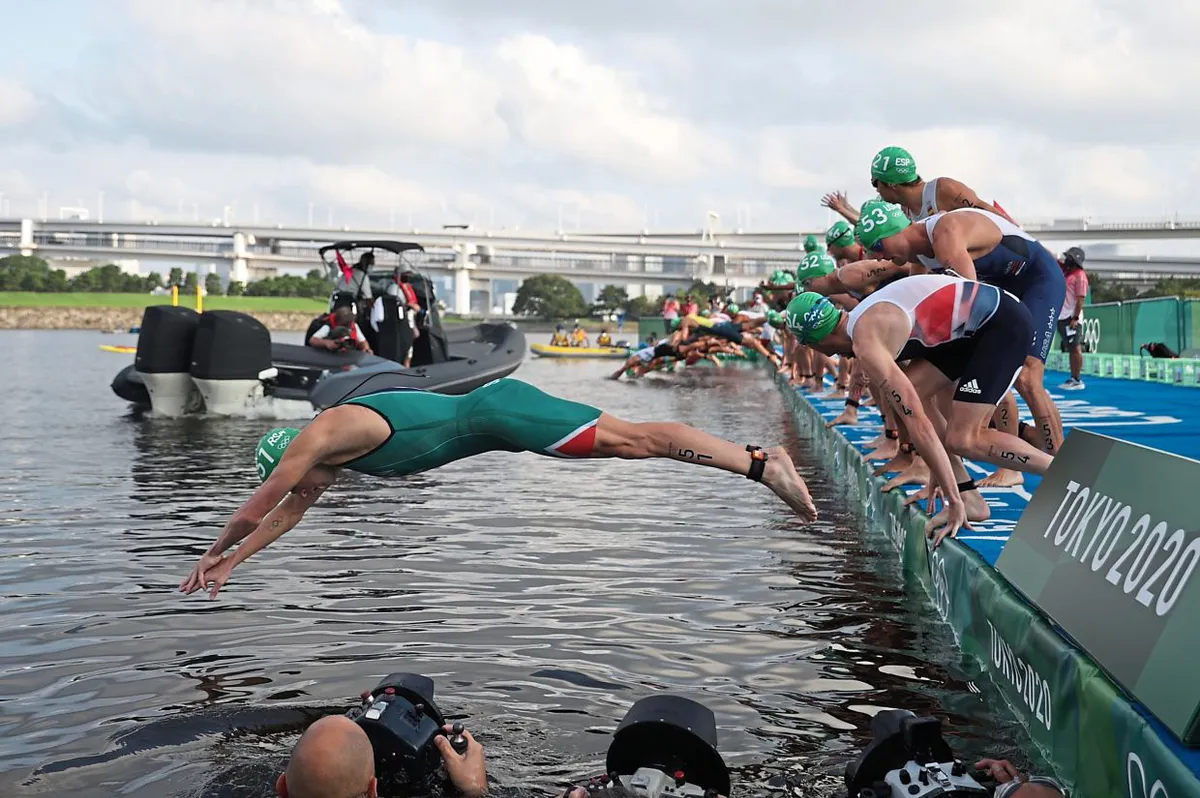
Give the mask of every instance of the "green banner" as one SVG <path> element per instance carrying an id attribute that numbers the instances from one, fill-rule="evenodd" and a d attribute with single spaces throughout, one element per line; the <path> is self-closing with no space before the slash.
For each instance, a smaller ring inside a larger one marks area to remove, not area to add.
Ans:
<path id="1" fill-rule="evenodd" d="M 907 582 L 927 593 L 938 616 L 952 627 L 964 653 L 978 661 L 1063 782 L 1078 796 L 1128 796 L 1132 798 L 1171 798 L 1200 795 L 1200 781 L 1129 699 L 1087 655 L 1069 643 L 1038 609 L 1029 604 L 1001 575 L 968 547 L 952 539 L 933 551 L 923 533 L 925 516 L 903 505 L 900 493 L 881 494 L 882 480 L 873 477 L 858 451 L 837 430 L 825 430 L 822 416 L 780 377 L 775 378 L 809 444 L 850 488 L 874 527 L 882 529 L 901 560 Z"/>
<path id="2" fill-rule="evenodd" d="M 1187 744 L 1200 744 L 1200 680 L 1196 674 L 1200 652 L 1200 578 L 1193 579 L 1200 556 L 1200 530 L 1190 492 L 1200 485 L 1200 462 L 1077 429 L 1071 431 L 1001 554 L 997 569 L 1080 644 L 1111 675 Z"/>

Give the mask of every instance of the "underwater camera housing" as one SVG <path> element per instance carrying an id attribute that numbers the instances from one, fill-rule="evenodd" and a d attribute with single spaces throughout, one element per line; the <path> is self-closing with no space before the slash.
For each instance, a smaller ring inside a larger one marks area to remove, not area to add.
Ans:
<path id="1" fill-rule="evenodd" d="M 372 691 L 362 693 L 362 704 L 350 710 L 346 715 L 362 728 L 370 740 L 374 752 L 376 772 L 380 778 L 401 777 L 410 780 L 425 779 L 437 770 L 442 758 L 432 741 L 441 733 L 445 721 L 441 712 L 434 702 L 434 683 L 432 679 L 418 674 L 399 672 L 384 677 Z"/>
<path id="2" fill-rule="evenodd" d="M 699 703 L 679 696 L 659 695 L 644 698 L 634 703 L 619 724 L 606 755 L 607 776 L 592 780 L 596 786 L 606 786 L 611 783 L 619 784 L 650 798 L 662 796 L 685 796 L 689 798 L 714 798 L 718 795 L 729 796 L 730 778 L 726 765 L 718 752 L 715 716 L 711 710 Z"/>
<path id="3" fill-rule="evenodd" d="M 992 794 L 969 774 L 966 765 L 957 759 L 943 737 L 940 720 L 931 717 L 921 718 L 906 710 L 884 710 L 874 716 L 871 723 L 872 740 L 857 760 L 847 766 L 845 779 L 848 795 L 852 798 L 918 798 L 925 796 L 982 796 Z"/>

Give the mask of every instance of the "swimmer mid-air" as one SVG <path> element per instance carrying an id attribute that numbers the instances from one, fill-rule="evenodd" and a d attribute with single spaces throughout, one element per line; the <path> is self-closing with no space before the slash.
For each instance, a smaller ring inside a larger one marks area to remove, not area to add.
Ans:
<path id="1" fill-rule="evenodd" d="M 491 451 L 528 452 L 566 458 L 663 458 L 721 469 L 763 483 L 805 520 L 816 519 L 816 510 L 806 486 L 784 448 L 741 446 L 676 422 L 629 423 L 590 406 L 557 398 L 516 379 L 500 379 L 459 397 L 412 390 L 387 390 L 349 399 L 322 412 L 302 431 L 275 428 L 259 441 L 255 458 L 262 483 L 226 524 L 221 534 L 179 586 L 187 594 L 210 587 L 214 598 L 237 565 L 293 528 L 333 482 L 343 468 L 374 476 L 403 476 L 435 469 L 454 461 Z M 227 549 L 244 540 L 234 553 L 225 556 Z"/>

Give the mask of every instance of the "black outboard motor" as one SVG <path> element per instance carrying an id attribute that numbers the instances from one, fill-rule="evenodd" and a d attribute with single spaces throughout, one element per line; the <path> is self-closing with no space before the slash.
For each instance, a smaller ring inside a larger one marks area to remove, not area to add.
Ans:
<path id="1" fill-rule="evenodd" d="M 237 415 L 264 397 L 264 383 L 276 376 L 272 361 L 270 333 L 262 323 L 248 315 L 232 311 L 214 310 L 201 314 L 190 364 L 190 374 L 204 400 L 206 411 L 214 415 Z"/>
<path id="2" fill-rule="evenodd" d="M 144 309 L 134 366 L 147 390 L 152 409 L 157 414 L 174 417 L 198 411 L 203 403 L 189 373 L 193 347 L 201 317 L 193 310 L 182 306 L 152 305 Z"/>
<path id="3" fill-rule="evenodd" d="M 845 781 L 849 798 L 919 798 L 923 796 L 985 796 L 991 793 L 970 775 L 965 764 L 955 759 L 952 751 L 942 736 L 940 720 L 931 717 L 921 718 L 906 710 L 882 710 L 871 719 L 872 741 L 857 760 L 846 766 Z"/>
<path id="4" fill-rule="evenodd" d="M 698 702 L 672 695 L 655 695 L 638 700 L 629 710 L 618 726 L 606 757 L 606 776 L 592 782 L 620 784 L 650 798 L 664 796 L 687 796 L 691 798 L 713 798 L 717 795 L 729 796 L 731 787 L 729 772 L 717 749 L 716 721 L 713 712 Z"/>

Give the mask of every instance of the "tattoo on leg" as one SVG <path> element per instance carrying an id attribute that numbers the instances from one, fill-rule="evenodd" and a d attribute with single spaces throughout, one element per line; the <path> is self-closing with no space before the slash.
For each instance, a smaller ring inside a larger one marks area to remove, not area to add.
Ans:
<path id="1" fill-rule="evenodd" d="M 1011 462 L 1023 464 L 1027 464 L 1031 458 L 1027 455 L 1021 455 L 1015 452 L 1003 449 L 993 444 L 989 448 L 989 455 L 1001 459 Z"/>
<path id="2" fill-rule="evenodd" d="M 880 386 L 880 389 L 883 393 L 891 398 L 897 408 L 906 416 L 913 416 L 913 410 L 906 405 L 903 401 L 902 396 L 899 391 L 892 387 L 888 381 L 884 381 Z"/>
<path id="3" fill-rule="evenodd" d="M 676 459 L 699 462 L 714 459 L 711 455 L 697 452 L 691 449 L 677 449 L 673 443 L 669 443 L 669 456 Z"/>

